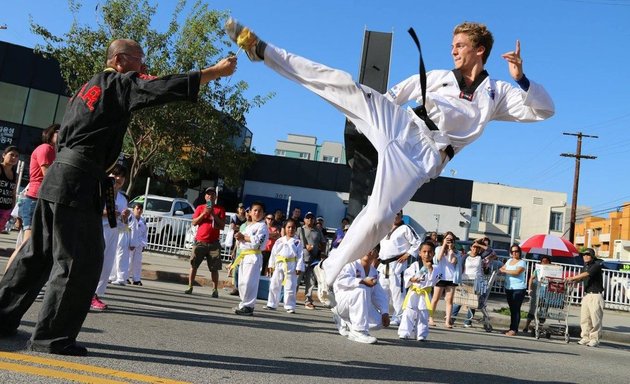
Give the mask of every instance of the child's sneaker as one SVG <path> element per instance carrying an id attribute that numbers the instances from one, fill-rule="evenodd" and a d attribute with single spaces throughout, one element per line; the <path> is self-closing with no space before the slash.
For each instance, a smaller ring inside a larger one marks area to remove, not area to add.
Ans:
<path id="1" fill-rule="evenodd" d="M 105 311 L 108 307 L 105 303 L 100 300 L 97 295 L 94 295 L 93 299 L 92 299 L 90 308 L 95 311 Z"/>

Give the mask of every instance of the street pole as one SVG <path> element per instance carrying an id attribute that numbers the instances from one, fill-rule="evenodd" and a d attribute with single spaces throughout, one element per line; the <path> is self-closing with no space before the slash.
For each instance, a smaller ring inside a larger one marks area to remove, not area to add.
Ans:
<path id="1" fill-rule="evenodd" d="M 576 216 L 578 192 L 580 168 L 580 159 L 595 159 L 598 157 L 594 156 L 582 155 L 581 152 L 582 137 L 594 138 L 598 138 L 598 136 L 585 135 L 580 132 L 576 133 L 563 133 L 564 135 L 577 136 L 577 148 L 575 154 L 563 153 L 559 156 L 568 157 L 573 157 L 576 159 L 572 199 L 571 214 L 570 222 L 569 239 L 570 243 L 574 243 L 575 231 Z"/>

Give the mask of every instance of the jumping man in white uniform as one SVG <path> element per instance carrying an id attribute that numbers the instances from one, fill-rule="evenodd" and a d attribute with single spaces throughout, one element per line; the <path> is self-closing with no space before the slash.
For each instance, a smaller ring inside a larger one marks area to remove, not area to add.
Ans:
<path id="1" fill-rule="evenodd" d="M 493 44 L 493 36 L 484 24 L 464 23 L 457 26 L 454 31 L 451 53 L 455 64 L 455 70 L 435 70 L 427 73 L 426 101 L 421 100 L 422 94 L 418 75 L 412 76 L 396 85 L 385 96 L 366 86 L 356 83 L 348 73 L 328 67 L 293 54 L 262 41 L 250 30 L 230 18 L 225 27 L 228 36 L 241 47 L 252 61 L 263 61 L 268 67 L 314 92 L 342 112 L 371 143 L 378 153 L 378 165 L 373 189 L 368 203 L 357 216 L 340 246 L 332 251 L 324 265 L 328 285 L 332 283 L 344 265 L 365 255 L 388 233 L 391 218 L 408 202 L 420 186 L 439 175 L 449 159 L 448 153 L 455 154 L 479 137 L 488 123 L 493 120 L 527 122 L 540 121 L 551 117 L 555 110 L 553 102 L 542 86 L 530 80 L 524 75 L 519 40 L 515 50 L 501 55 L 507 62 L 511 77 L 518 83 L 518 87 L 504 81 L 491 79 L 484 68 Z M 411 100 L 424 104 L 430 118 L 437 126 L 438 130 L 431 131 L 412 109 L 402 107 Z"/>

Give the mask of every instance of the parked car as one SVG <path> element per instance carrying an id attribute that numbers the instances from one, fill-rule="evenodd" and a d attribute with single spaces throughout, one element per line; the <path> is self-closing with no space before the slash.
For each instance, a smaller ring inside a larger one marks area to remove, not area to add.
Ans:
<path id="1" fill-rule="evenodd" d="M 154 195 L 146 195 L 147 199 L 143 215 L 144 215 L 147 226 L 150 241 L 154 242 L 161 239 L 168 242 L 174 239 L 184 239 L 187 230 L 190 225 L 194 211 L 193 207 L 185 198 L 177 198 Z M 141 195 L 131 200 L 128 206 L 132 207 L 136 203 L 144 203 L 145 196 Z"/>

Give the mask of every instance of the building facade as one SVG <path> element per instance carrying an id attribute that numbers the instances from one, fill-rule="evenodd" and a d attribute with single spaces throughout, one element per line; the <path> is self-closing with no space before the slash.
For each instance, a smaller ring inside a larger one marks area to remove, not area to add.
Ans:
<path id="1" fill-rule="evenodd" d="M 534 235 L 543 233 L 555 235 L 561 237 L 565 234 L 565 228 L 568 228 L 567 215 L 566 193 L 537 190 L 490 183 L 474 182 L 471 207 L 470 228 L 470 238 L 486 236 L 492 240 L 493 248 L 507 249 L 513 241 L 521 242 Z"/>
<path id="2" fill-rule="evenodd" d="M 0 41 L 0 150 L 10 145 L 16 145 L 21 153 L 20 160 L 28 160 L 33 149 L 40 144 L 42 131 L 53 123 L 61 123 L 69 97 L 69 93 L 61 76 L 58 63 L 52 59 L 46 59 L 34 53 L 32 49 Z"/>
<path id="3" fill-rule="evenodd" d="M 343 144 L 337 142 L 325 141 L 320 145 L 317 142 L 317 138 L 313 136 L 294 134 L 288 134 L 287 140 L 277 140 L 276 144 L 275 155 L 281 157 L 296 158 L 306 160 L 311 160 L 339 164 L 346 164 L 345 150 Z"/>
<path id="4" fill-rule="evenodd" d="M 575 235 L 574 240 L 577 247 L 589 247 L 594 249 L 599 257 L 609 258 L 616 258 L 613 252 L 615 240 L 619 240 L 626 241 L 630 240 L 630 202 L 625 202 L 617 212 L 609 213 L 608 218 L 593 216 L 589 216 L 583 219 L 582 223 L 577 223 L 575 227 Z"/>

